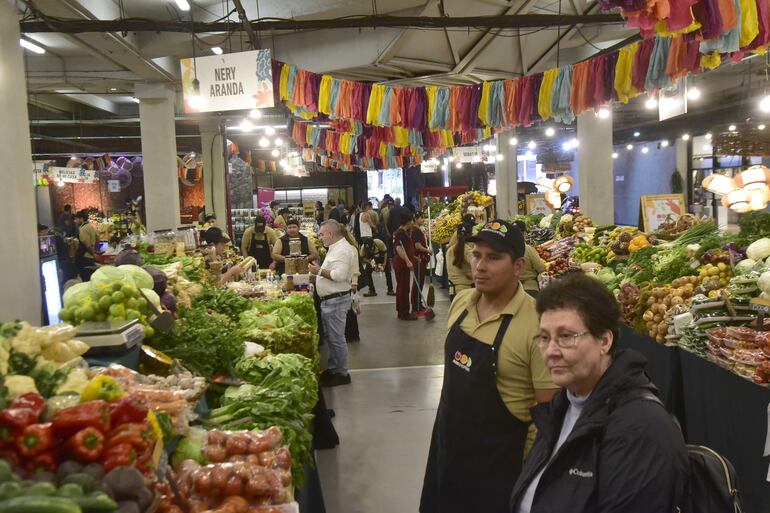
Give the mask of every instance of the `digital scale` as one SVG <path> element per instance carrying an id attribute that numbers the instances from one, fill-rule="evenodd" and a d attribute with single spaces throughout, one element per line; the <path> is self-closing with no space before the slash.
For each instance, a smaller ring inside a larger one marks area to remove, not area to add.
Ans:
<path id="1" fill-rule="evenodd" d="M 128 352 L 144 339 L 144 330 L 137 319 L 131 320 L 96 322 L 87 322 L 78 326 L 76 338 L 88 344 L 90 348 L 85 357 L 96 357 L 110 355 L 121 355 Z"/>

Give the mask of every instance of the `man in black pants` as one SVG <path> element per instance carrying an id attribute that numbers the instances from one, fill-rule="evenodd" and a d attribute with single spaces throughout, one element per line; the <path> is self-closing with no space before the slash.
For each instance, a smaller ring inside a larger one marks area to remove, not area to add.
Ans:
<path id="1" fill-rule="evenodd" d="M 363 263 L 363 271 L 364 281 L 359 285 L 359 290 L 367 286 L 369 287 L 369 291 L 363 294 L 364 297 L 370 297 L 377 296 L 377 294 L 373 280 L 373 274 L 376 267 L 381 265 L 385 267 L 389 265 L 387 253 L 387 246 L 381 239 L 371 239 L 362 245 L 361 250 L 361 256 Z"/>

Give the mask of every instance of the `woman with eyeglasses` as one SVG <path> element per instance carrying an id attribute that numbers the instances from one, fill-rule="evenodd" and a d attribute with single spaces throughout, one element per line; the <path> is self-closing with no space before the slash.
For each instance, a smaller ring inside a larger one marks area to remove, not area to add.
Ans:
<path id="1" fill-rule="evenodd" d="M 549 403 L 538 405 L 531 411 L 538 433 L 535 444 L 514 487 L 511 502 L 511 513 L 615 512 L 632 513 L 673 513 L 683 505 L 688 472 L 687 452 L 680 430 L 655 395 L 657 391 L 644 372 L 646 359 L 632 350 L 616 350 L 621 310 L 612 293 L 598 281 L 581 273 L 568 275 L 541 291 L 537 301 L 540 327 L 536 340 L 553 382 L 564 389 Z"/>

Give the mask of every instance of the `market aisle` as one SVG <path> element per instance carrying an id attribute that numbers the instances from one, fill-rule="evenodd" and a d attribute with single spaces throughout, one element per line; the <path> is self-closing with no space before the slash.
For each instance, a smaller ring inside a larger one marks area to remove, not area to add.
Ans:
<path id="1" fill-rule="evenodd" d="M 342 441 L 337 449 L 317 452 L 317 459 L 327 513 L 408 513 L 417 511 L 432 427 L 438 402 L 443 374 L 441 360 L 449 302 L 446 291 L 436 287 L 436 318 L 429 322 L 422 320 L 411 322 L 397 321 L 394 298 L 385 295 L 386 287 L 376 276 L 379 296 L 364 299 L 359 323 L 362 343 L 349 345 L 352 385 L 325 389 L 327 404 L 337 412 L 333 423 Z"/>

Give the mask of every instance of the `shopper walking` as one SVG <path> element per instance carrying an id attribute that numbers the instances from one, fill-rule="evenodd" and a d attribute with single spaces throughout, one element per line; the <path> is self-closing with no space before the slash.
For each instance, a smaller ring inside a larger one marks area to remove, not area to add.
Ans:
<path id="1" fill-rule="evenodd" d="M 349 384 L 351 380 L 348 371 L 348 352 L 345 336 L 345 325 L 347 313 L 351 306 L 352 300 L 350 292 L 353 276 L 357 268 L 357 255 L 354 248 L 345 240 L 339 223 L 332 219 L 323 223 L 320 230 L 319 237 L 328 251 L 322 266 L 313 263 L 309 264 L 309 272 L 316 276 L 316 290 L 320 299 L 321 317 L 324 332 L 329 350 L 327 369 L 322 373 L 320 382 L 324 386 L 335 386 Z"/>
<path id="2" fill-rule="evenodd" d="M 244 233 L 241 246 L 241 252 L 244 257 L 249 256 L 254 257 L 260 269 L 269 269 L 273 261 L 272 254 L 274 246 L 277 240 L 277 236 L 274 230 L 266 225 L 266 219 L 260 214 L 255 217 L 254 222 L 254 226 L 247 228 Z"/>
<path id="3" fill-rule="evenodd" d="M 413 288 L 411 297 L 412 305 L 412 311 L 415 313 L 422 311 L 427 305 L 421 304 L 420 291 L 423 287 L 427 273 L 432 252 L 426 240 L 426 236 L 423 230 L 424 219 L 422 213 L 417 213 L 415 216 L 413 226 L 410 231 L 411 238 L 414 245 L 415 255 L 415 275 L 419 284 L 419 291 L 417 287 Z"/>
<path id="4" fill-rule="evenodd" d="M 394 256 L 393 239 L 393 234 L 388 227 L 390 211 L 395 205 L 389 195 L 385 195 L 383 199 L 383 206 L 380 215 L 382 240 L 386 243 L 388 254 L 384 269 L 386 280 L 388 296 L 395 296 L 392 272 L 392 265 Z"/>
<path id="5" fill-rule="evenodd" d="M 79 275 L 82 281 L 89 281 L 96 267 L 96 250 L 99 239 L 96 230 L 88 221 L 89 215 L 86 210 L 81 210 L 75 216 L 75 223 L 78 228 L 78 232 L 79 244 L 76 253 L 75 264 Z"/>
<path id="6" fill-rule="evenodd" d="M 527 243 L 525 255 L 525 269 L 520 278 L 526 292 L 532 296 L 537 298 L 540 289 L 538 281 L 539 274 L 545 272 L 545 264 L 534 247 Z M 516 226 L 520 229 L 522 233 L 526 235 L 526 224 L 522 221 L 516 221 Z"/>
<path id="7" fill-rule="evenodd" d="M 317 261 L 319 257 L 316 249 L 314 245 L 310 243 L 308 238 L 300 232 L 299 221 L 295 218 L 289 218 L 286 222 L 286 234 L 275 242 L 273 249 L 272 256 L 275 263 L 275 267 L 276 271 L 279 275 L 284 274 L 286 257 L 291 256 L 291 240 L 299 241 L 300 245 L 300 255 L 305 256 L 309 262 Z"/>
<path id="8" fill-rule="evenodd" d="M 515 485 L 511 502 L 513 513 L 610 512 L 639 513 L 680 511 L 684 503 L 689 465 L 685 444 L 680 431 L 661 403 L 653 399 L 657 391 L 644 372 L 646 359 L 632 350 L 617 351 L 620 308 L 611 292 L 599 282 L 581 273 L 574 273 L 545 288 L 537 300 L 540 328 L 536 340 L 554 383 L 564 388 L 550 403 L 533 408 L 533 417 L 538 430 L 537 440 Z"/>
<path id="9" fill-rule="evenodd" d="M 410 233 L 411 218 L 407 217 L 402 217 L 401 224 L 394 233 L 393 240 L 395 255 L 393 265 L 396 277 L 396 308 L 399 320 L 415 320 L 418 318 L 414 314 L 410 312 L 410 294 L 412 282 L 411 275 L 415 267 L 415 254 L 414 245 Z"/>
<path id="10" fill-rule="evenodd" d="M 377 223 L 375 219 L 372 215 L 372 203 L 369 202 L 364 203 L 361 211 L 358 217 L 360 236 L 360 238 L 362 245 L 370 245 L 377 227 Z"/>
<path id="11" fill-rule="evenodd" d="M 519 277 L 523 269 L 524 239 L 516 227 L 504 221 L 498 220 L 487 224 L 470 242 L 476 243 L 471 257 L 475 288 L 460 292 L 450 307 L 444 361 L 444 378 L 439 406 L 434 427 L 419 512 L 424 513 L 508 513 L 511 490 L 521 468 L 530 424 L 529 409 L 537 403 L 549 401 L 557 391 L 550 379 L 535 342 L 538 324 L 534 301 L 519 284 Z"/>
<path id="12" fill-rule="evenodd" d="M 472 215 L 466 214 L 463 218 L 461 225 L 452 239 L 446 252 L 445 262 L 450 291 L 450 301 L 463 290 L 473 287 L 473 280 L 471 268 L 472 246 L 467 240 L 473 235 L 473 227 L 475 224 L 475 219 Z"/>

